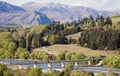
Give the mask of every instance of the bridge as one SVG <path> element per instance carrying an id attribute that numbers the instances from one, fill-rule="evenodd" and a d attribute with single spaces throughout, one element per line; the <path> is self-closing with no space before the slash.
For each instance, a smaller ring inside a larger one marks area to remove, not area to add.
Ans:
<path id="1" fill-rule="evenodd" d="M 36 64 L 40 64 L 53 63 L 62 63 L 63 66 L 63 63 L 70 62 L 75 62 L 75 64 L 76 66 L 78 62 L 84 61 L 88 61 L 88 65 L 91 65 L 90 61 L 96 60 L 99 61 L 100 61 L 104 58 L 85 58 L 87 59 L 83 59 L 71 60 L 62 60 L 50 61 L 46 61 L 32 60 L 20 60 L 10 59 L 6 60 L 4 59 L 0 59 L 0 63 L 6 64 L 17 65 L 23 65 Z"/>
<path id="2" fill-rule="evenodd" d="M 32 60 L 21 60 L 9 59 L 11 60 L 7 59 L 9 60 L 4 59 L 0 59 L 0 63 L 5 64 L 6 64 L 8 68 L 16 70 L 17 69 L 22 69 L 41 67 L 43 71 L 46 71 L 44 72 L 52 70 L 57 70 L 62 71 L 65 67 L 67 64 L 65 63 L 70 63 L 70 62 L 74 63 L 74 69 L 80 69 L 86 71 L 91 71 L 95 73 L 101 72 L 108 73 L 111 71 L 115 72 L 116 73 L 120 74 L 120 69 L 116 69 L 112 68 L 102 67 L 103 64 L 102 61 L 103 58 L 87 58 L 89 59 L 85 59 L 71 60 L 62 60 L 50 61 L 46 61 Z M 78 63 L 82 61 L 87 61 L 88 63 L 87 65 L 83 66 Z M 97 64 L 93 66 L 94 65 L 91 65 L 90 61 L 94 61 L 92 60 L 96 60 L 100 63 L 97 63 Z"/>
<path id="3" fill-rule="evenodd" d="M 60 63 L 59 67 L 60 67 L 64 68 L 66 64 L 64 63 L 68 63 L 73 62 L 75 67 L 78 67 L 78 63 L 82 61 L 88 61 L 87 67 L 88 66 L 92 65 L 91 64 L 90 60 L 91 61 L 96 60 L 100 62 L 94 66 L 101 66 L 102 64 L 102 59 L 104 58 L 87 58 L 89 59 L 84 59 L 70 60 L 62 60 L 50 61 L 46 61 L 32 60 L 16 60 L 12 59 L 8 60 L 2 60 L 1 58 L 0 63 L 6 64 L 9 65 L 7 64 L 12 65 L 18 65 L 20 69 L 21 68 L 22 68 L 23 65 L 29 65 L 33 64 L 34 66 L 33 65 L 34 68 L 37 67 L 37 64 L 47 64 L 48 69 L 52 68 L 51 64 L 56 63 Z"/>

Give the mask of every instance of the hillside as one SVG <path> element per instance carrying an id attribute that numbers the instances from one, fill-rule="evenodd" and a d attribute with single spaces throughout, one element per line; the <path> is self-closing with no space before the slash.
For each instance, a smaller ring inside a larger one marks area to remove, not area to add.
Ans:
<path id="1" fill-rule="evenodd" d="M 120 24 L 120 15 L 116 16 L 111 17 L 113 24 L 117 24 L 119 22 Z"/>
<path id="2" fill-rule="evenodd" d="M 71 52 L 72 53 L 73 52 L 80 53 L 84 54 L 88 56 L 100 56 L 100 55 L 104 56 L 108 56 L 108 57 L 113 55 L 119 52 L 120 51 L 108 51 L 98 50 L 94 50 L 80 46 L 79 46 L 75 44 L 68 44 L 70 45 L 61 44 L 63 45 L 59 44 L 54 44 L 56 45 L 52 45 L 45 48 L 47 49 L 43 48 L 38 48 L 33 51 L 33 52 L 46 51 L 46 49 L 50 51 L 47 52 L 54 54 L 56 54 L 67 51 L 67 52 Z"/>
<path id="3" fill-rule="evenodd" d="M 69 39 L 70 39 L 70 38 L 78 40 L 81 35 L 82 32 L 78 32 L 78 33 L 65 36 Z"/>

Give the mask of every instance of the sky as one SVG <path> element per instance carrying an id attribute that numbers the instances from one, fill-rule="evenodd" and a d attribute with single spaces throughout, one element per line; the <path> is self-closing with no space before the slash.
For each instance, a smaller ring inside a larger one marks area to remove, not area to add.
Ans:
<path id="1" fill-rule="evenodd" d="M 91 7 L 91 8 L 99 10 L 114 10 L 115 11 L 120 10 L 120 0 L 1 0 L 4 1 L 9 2 L 9 3 L 20 6 L 21 5 L 28 2 L 32 2 L 47 3 L 59 3 L 68 5 L 79 6 Z"/>

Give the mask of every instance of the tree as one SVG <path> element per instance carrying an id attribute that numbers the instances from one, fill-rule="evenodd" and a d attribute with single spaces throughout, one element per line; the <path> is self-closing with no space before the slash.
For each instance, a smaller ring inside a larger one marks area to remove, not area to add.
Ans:
<path id="1" fill-rule="evenodd" d="M 18 48 L 16 52 L 15 53 L 15 58 L 18 58 L 25 59 L 29 57 L 29 53 L 27 49 L 23 48 Z"/>
<path id="2" fill-rule="evenodd" d="M 26 47 L 25 38 L 23 37 L 19 37 L 18 39 L 18 43 L 19 47 L 25 48 Z"/>
<path id="3" fill-rule="evenodd" d="M 14 76 L 20 76 L 20 74 L 18 70 L 17 69 L 14 73 Z"/>
<path id="4" fill-rule="evenodd" d="M 7 71 L 7 67 L 5 65 L 1 64 L 0 65 L 0 76 L 4 76 L 4 71 Z"/>
<path id="5" fill-rule="evenodd" d="M 96 75 L 99 76 L 107 76 L 102 72 L 100 72 Z"/>
<path id="6" fill-rule="evenodd" d="M 31 46 L 32 38 L 31 34 L 27 34 L 26 39 L 26 47 L 29 52 L 31 50 Z"/>
<path id="7" fill-rule="evenodd" d="M 35 39 L 33 36 L 31 47 L 32 45 L 32 49 L 36 48 Z"/>
<path id="8" fill-rule="evenodd" d="M 9 71 L 9 70 L 5 71 L 4 72 L 4 76 L 12 76 L 10 72 Z"/>
<path id="9" fill-rule="evenodd" d="M 17 44 L 14 42 L 10 42 L 9 46 L 8 44 L 8 49 L 13 52 L 15 52 L 17 48 Z"/>
<path id="10" fill-rule="evenodd" d="M 84 71 L 78 70 L 74 70 L 76 71 L 72 71 L 70 74 L 70 76 L 93 76 L 95 75 L 91 72 Z"/>
<path id="11" fill-rule="evenodd" d="M 42 76 L 42 69 L 38 68 L 32 68 L 32 69 L 28 71 L 27 76 Z"/>
<path id="12" fill-rule="evenodd" d="M 88 19 L 90 21 L 94 20 L 94 19 L 91 14 Z"/>
<path id="13" fill-rule="evenodd" d="M 115 55 L 109 58 L 105 58 L 103 61 L 104 65 L 105 65 L 109 67 L 120 68 L 120 55 L 118 54 Z"/>
<path id="14" fill-rule="evenodd" d="M 72 58 L 72 53 L 67 53 L 65 56 L 65 60 L 71 60 Z"/>
<path id="15" fill-rule="evenodd" d="M 59 54 L 58 53 L 57 59 L 60 60 L 65 60 L 65 53 L 64 52 Z"/>
<path id="16" fill-rule="evenodd" d="M 60 76 L 60 71 L 54 71 L 56 70 L 49 72 L 47 72 L 47 76 Z"/>
<path id="17" fill-rule="evenodd" d="M 112 21 L 111 21 L 110 17 L 107 17 L 105 20 L 105 25 L 112 25 Z"/>
<path id="18" fill-rule="evenodd" d="M 42 39 L 40 34 L 32 34 L 34 35 L 32 39 L 32 44 L 31 45 L 33 49 L 36 48 L 40 47 L 42 44 Z"/>
<path id="19" fill-rule="evenodd" d="M 109 76 L 119 76 L 119 74 L 113 72 L 109 72 Z"/>

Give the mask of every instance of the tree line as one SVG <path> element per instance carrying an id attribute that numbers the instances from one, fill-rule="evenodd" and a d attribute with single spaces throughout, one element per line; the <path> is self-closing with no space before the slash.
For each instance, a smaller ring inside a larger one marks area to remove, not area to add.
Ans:
<path id="1" fill-rule="evenodd" d="M 96 50 L 96 49 L 103 50 L 115 50 L 120 48 L 120 31 L 118 30 L 89 30 L 91 31 L 86 31 L 82 33 L 82 35 L 80 39 L 80 44 L 83 46 Z"/>

